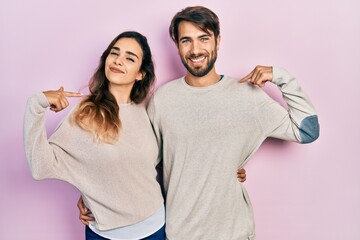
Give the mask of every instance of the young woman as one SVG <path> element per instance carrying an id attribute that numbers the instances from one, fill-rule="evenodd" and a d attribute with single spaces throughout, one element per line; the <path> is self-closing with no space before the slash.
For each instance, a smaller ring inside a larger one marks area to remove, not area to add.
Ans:
<path id="1" fill-rule="evenodd" d="M 48 140 L 46 136 L 45 121 L 45 112 L 47 107 L 56 112 L 66 108 L 69 104 L 66 98 L 81 96 L 79 93 L 67 92 L 61 88 L 55 91 L 40 92 L 29 98 L 27 105 L 24 124 L 24 141 L 26 153 L 32 174 L 35 179 L 59 179 L 67 182 L 79 189 L 86 207 L 90 209 L 95 219 L 86 229 L 86 239 L 165 239 L 164 225 L 165 219 L 163 200 L 160 187 L 156 179 L 157 172 L 155 168 L 157 164 L 158 146 L 150 123 L 143 102 L 152 86 L 155 78 L 151 52 L 145 37 L 136 32 L 123 32 L 115 38 L 101 56 L 100 63 L 97 70 L 91 79 L 89 85 L 90 94 L 84 97 L 80 103 L 67 115 Z"/>
<path id="2" fill-rule="evenodd" d="M 153 85 L 155 77 L 151 52 L 145 37 L 136 32 L 123 32 L 115 38 L 101 56 L 99 65 L 89 84 L 90 94 L 83 99 L 64 119 L 48 140 L 45 128 L 45 114 L 47 107 L 56 112 L 61 111 L 69 105 L 66 97 L 82 97 L 80 93 L 68 92 L 61 88 L 59 90 L 40 92 L 28 99 L 24 124 L 24 140 L 26 153 L 33 177 L 37 179 L 58 179 L 68 182 L 80 190 L 82 196 L 79 200 L 80 218 L 86 226 L 86 239 L 90 240 L 101 239 L 143 239 L 150 240 L 165 239 L 165 213 L 160 186 L 156 179 L 156 171 L 158 148 L 156 140 L 143 103 Z M 243 182 L 246 178 L 245 170 L 241 169 L 238 173 L 238 179 Z M 90 208 L 92 216 L 88 216 Z"/>

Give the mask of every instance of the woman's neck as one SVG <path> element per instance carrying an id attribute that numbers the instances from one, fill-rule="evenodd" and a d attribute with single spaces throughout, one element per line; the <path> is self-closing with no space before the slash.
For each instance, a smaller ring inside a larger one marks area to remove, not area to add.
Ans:
<path id="1" fill-rule="evenodd" d="M 132 85 L 131 87 L 127 86 L 110 86 L 109 89 L 110 92 L 112 93 L 116 100 L 118 104 L 128 104 L 132 102 L 131 97 L 130 99 L 130 94 L 132 89 Z"/>

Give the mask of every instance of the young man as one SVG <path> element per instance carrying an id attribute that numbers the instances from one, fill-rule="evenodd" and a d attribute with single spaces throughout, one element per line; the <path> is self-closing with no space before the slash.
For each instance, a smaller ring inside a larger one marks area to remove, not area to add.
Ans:
<path id="1" fill-rule="evenodd" d="M 253 214 L 251 204 L 244 186 L 238 182 L 234 176 L 234 170 L 243 167 L 267 137 L 272 137 L 304 143 L 310 143 L 318 138 L 319 128 L 317 116 L 311 103 L 294 78 L 283 68 L 258 66 L 248 75 L 240 80 L 217 74 L 215 66 L 220 40 L 219 20 L 215 13 L 205 7 L 188 7 L 175 15 L 168 30 L 177 47 L 179 55 L 188 72 L 184 77 L 167 83 L 156 91 L 148 106 L 148 113 L 160 144 L 164 170 L 164 185 L 166 196 L 166 234 L 168 239 L 175 240 L 223 239 L 230 240 L 255 239 Z M 271 82 L 279 87 L 288 106 L 288 112 L 260 89 L 267 82 Z"/>

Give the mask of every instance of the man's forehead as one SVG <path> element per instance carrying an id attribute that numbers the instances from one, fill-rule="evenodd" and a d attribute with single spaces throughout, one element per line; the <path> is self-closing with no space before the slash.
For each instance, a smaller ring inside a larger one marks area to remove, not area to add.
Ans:
<path id="1" fill-rule="evenodd" d="M 214 36 L 213 31 L 207 29 L 207 32 L 194 23 L 186 21 L 182 21 L 179 25 L 178 31 L 180 39 L 182 37 L 198 37 L 206 35 L 209 36 Z"/>

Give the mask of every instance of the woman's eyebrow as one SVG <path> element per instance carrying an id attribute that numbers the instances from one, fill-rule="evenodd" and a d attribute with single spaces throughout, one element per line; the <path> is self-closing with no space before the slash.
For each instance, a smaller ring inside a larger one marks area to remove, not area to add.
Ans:
<path id="1" fill-rule="evenodd" d="M 134 53 L 130 51 L 126 51 L 125 53 L 136 57 L 138 59 L 140 58 Z M 116 46 L 112 47 L 112 49 L 119 51 L 120 51 L 120 48 L 118 47 L 114 47 Z"/>

